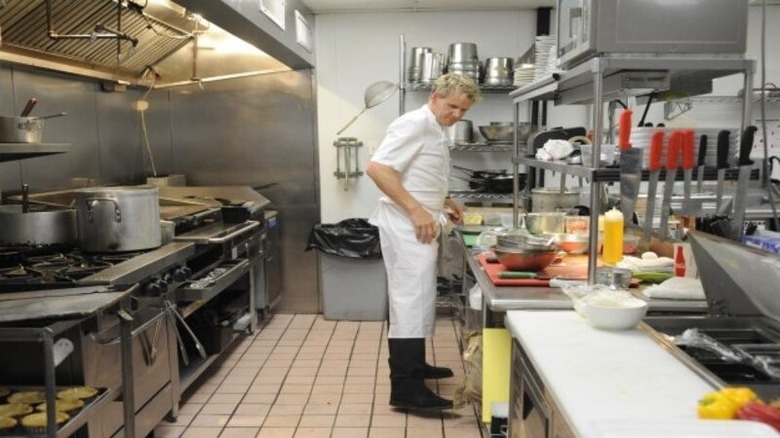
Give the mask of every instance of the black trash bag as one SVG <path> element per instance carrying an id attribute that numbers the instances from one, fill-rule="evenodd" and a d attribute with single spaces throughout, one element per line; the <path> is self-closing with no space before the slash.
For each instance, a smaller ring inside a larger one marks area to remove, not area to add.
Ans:
<path id="1" fill-rule="evenodd" d="M 350 258 L 373 259 L 378 259 L 382 258 L 378 227 L 370 224 L 366 219 L 356 218 L 350 218 L 334 224 L 316 224 L 311 233 L 306 249 L 307 251 L 315 248 L 329 254 Z"/>

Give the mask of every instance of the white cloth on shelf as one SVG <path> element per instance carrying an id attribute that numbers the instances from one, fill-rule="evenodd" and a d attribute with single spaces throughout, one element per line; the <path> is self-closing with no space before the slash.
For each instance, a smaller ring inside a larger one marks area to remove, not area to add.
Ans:
<path id="1" fill-rule="evenodd" d="M 703 300 L 706 298 L 701 281 L 697 278 L 681 277 L 673 277 L 657 285 L 653 285 L 649 286 L 643 290 L 643 294 L 649 298 L 658 299 L 698 300 Z"/>
<path id="2" fill-rule="evenodd" d="M 548 161 L 559 160 L 567 157 L 572 153 L 574 149 L 572 144 L 565 140 L 548 140 L 536 153 L 536 159 L 543 161 Z"/>
<path id="3" fill-rule="evenodd" d="M 617 267 L 629 269 L 633 272 L 673 272 L 674 266 L 674 259 L 667 257 L 660 257 L 653 259 L 643 259 L 632 256 L 623 256 L 623 259 L 617 263 Z"/>

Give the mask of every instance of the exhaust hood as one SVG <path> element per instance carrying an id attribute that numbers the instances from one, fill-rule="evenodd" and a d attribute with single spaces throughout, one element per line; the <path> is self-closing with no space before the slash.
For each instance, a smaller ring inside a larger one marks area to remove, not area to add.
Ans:
<path id="1" fill-rule="evenodd" d="M 290 70 L 287 66 L 181 6 L 166 0 L 0 0 L 0 27 L 1 31 L 0 60 L 41 68 L 85 76 L 122 84 L 151 85 L 155 87 L 204 82 L 225 78 Z"/>

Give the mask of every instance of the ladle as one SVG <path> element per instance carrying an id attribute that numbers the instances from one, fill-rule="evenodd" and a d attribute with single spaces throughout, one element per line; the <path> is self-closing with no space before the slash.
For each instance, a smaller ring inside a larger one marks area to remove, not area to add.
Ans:
<path id="1" fill-rule="evenodd" d="M 365 105 L 363 109 L 344 125 L 335 135 L 339 135 L 349 127 L 364 112 L 368 109 L 380 104 L 392 96 L 397 89 L 397 85 L 388 81 L 379 81 L 369 86 L 364 93 L 364 101 Z"/>

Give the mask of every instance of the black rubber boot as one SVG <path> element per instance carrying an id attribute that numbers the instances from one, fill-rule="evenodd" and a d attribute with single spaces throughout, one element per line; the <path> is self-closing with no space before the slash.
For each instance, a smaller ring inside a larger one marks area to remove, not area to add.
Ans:
<path id="1" fill-rule="evenodd" d="M 424 371 L 424 379 L 441 379 L 455 376 L 452 370 L 445 367 L 438 367 L 430 365 L 426 363 Z"/>
<path id="2" fill-rule="evenodd" d="M 391 388 L 390 406 L 416 411 L 437 411 L 452 409 L 453 405 L 451 401 L 440 397 L 431 391 L 424 383 L 425 361 L 425 352 L 424 339 L 420 338 L 388 338 Z"/>
<path id="3" fill-rule="evenodd" d="M 438 367 L 430 365 L 425 362 L 424 375 L 424 379 L 441 379 L 455 376 L 452 370 L 448 368 L 444 367 Z M 423 345 L 423 357 L 425 357 L 425 339 Z"/>

